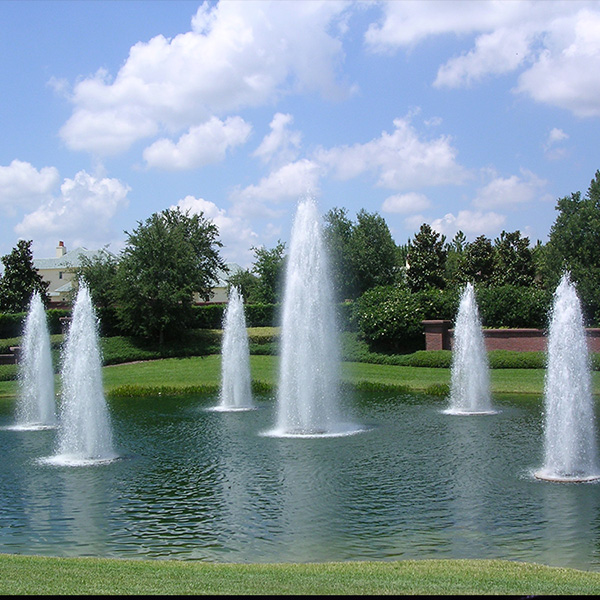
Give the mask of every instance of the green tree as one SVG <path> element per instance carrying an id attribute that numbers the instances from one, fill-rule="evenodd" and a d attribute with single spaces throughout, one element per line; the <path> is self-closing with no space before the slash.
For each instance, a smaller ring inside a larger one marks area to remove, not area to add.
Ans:
<path id="1" fill-rule="evenodd" d="M 193 318 L 192 303 L 196 292 L 202 300 L 208 301 L 219 269 L 227 270 L 219 252 L 222 244 L 218 239 L 218 227 L 200 213 L 192 215 L 179 209 L 169 209 L 154 214 L 143 223 L 138 221 L 138 227 L 131 233 L 125 232 L 128 237 L 125 249 L 122 251 L 117 272 L 115 292 L 117 312 L 122 328 L 134 334 L 157 339 L 162 344 L 167 335 L 173 337 L 179 334 L 191 324 Z"/>
<path id="2" fill-rule="evenodd" d="M 281 302 L 283 278 L 285 263 L 285 244 L 279 240 L 274 248 L 270 249 L 263 247 L 252 247 L 255 255 L 255 260 L 252 271 L 258 278 L 252 294 L 248 301 L 253 303 L 266 304 L 275 304 Z"/>
<path id="3" fill-rule="evenodd" d="M 445 247 L 445 237 L 434 231 L 427 223 L 421 225 L 419 231 L 409 243 L 409 250 L 407 258 L 408 268 L 406 275 L 407 284 L 412 292 L 419 291 L 432 287 L 443 289 L 445 285 L 445 266 L 447 255 L 447 251 Z"/>
<path id="4" fill-rule="evenodd" d="M 493 284 L 499 286 L 505 285 L 524 286 L 529 286 L 533 284 L 535 279 L 535 265 L 533 259 L 533 254 L 529 246 L 529 238 L 521 236 L 520 230 L 509 233 L 502 230 L 500 237 L 495 239 L 494 248 L 494 263 Z"/>
<path id="5" fill-rule="evenodd" d="M 117 332 L 118 318 L 116 308 L 116 292 L 118 261 L 116 256 L 105 248 L 91 258 L 82 254 L 80 261 L 80 266 L 74 269 L 74 275 L 77 288 L 82 281 L 86 282 L 93 303 L 97 310 L 102 329 L 103 336 Z M 73 295 L 77 294 L 75 289 Z"/>
<path id="6" fill-rule="evenodd" d="M 558 200 L 556 207 L 558 214 L 551 228 L 544 258 L 544 273 L 547 285 L 554 290 L 563 272 L 568 269 L 577 288 L 587 319 L 600 325 L 600 171 L 597 170 L 584 198 L 579 191 Z"/>
<path id="7" fill-rule="evenodd" d="M 461 276 L 465 259 L 465 250 L 467 246 L 467 240 L 463 231 L 459 230 L 455 235 L 451 242 L 446 245 L 446 249 L 447 255 L 445 267 L 445 277 L 447 285 L 451 287 L 455 287 L 464 283 Z"/>
<path id="8" fill-rule="evenodd" d="M 248 269 L 241 269 L 228 277 L 228 288 L 236 287 L 239 291 L 246 303 L 255 303 L 256 292 L 259 282 L 258 277 Z"/>
<path id="9" fill-rule="evenodd" d="M 0 312 L 23 312 L 27 310 L 31 298 L 34 292 L 38 291 L 46 308 L 49 301 L 47 294 L 49 283 L 44 281 L 42 277 L 33 266 L 33 258 L 31 248 L 32 240 L 20 240 L 10 253 L 1 258 L 4 268 L 4 273 L 0 279 Z"/>
<path id="10" fill-rule="evenodd" d="M 352 231 L 351 246 L 351 254 L 356 280 L 356 294 L 361 295 L 366 291 L 377 286 L 391 285 L 396 281 L 399 271 L 397 260 L 397 248 L 386 222 L 378 213 L 370 213 L 362 209 L 357 214 L 357 219 Z"/>
<path id="11" fill-rule="evenodd" d="M 335 298 L 339 301 L 355 298 L 357 294 L 357 283 L 352 253 L 352 240 L 354 228 L 353 222 L 348 218 L 346 209 L 334 207 L 324 215 L 324 239 L 328 252 L 332 284 Z"/>
<path id="12" fill-rule="evenodd" d="M 490 283 L 494 272 L 494 249 L 491 240 L 484 235 L 480 235 L 472 242 L 466 246 L 464 253 L 464 259 L 461 265 L 460 279 L 461 283 L 465 283 L 470 282 L 474 284 L 478 283 L 486 285 Z"/>

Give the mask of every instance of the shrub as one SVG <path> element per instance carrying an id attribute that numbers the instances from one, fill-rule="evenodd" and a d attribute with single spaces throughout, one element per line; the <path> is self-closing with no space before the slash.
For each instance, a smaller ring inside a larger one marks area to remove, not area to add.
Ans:
<path id="1" fill-rule="evenodd" d="M 368 342 L 370 346 L 377 348 L 397 351 L 417 348 L 423 345 L 424 339 L 422 322 L 424 315 L 416 294 L 412 294 L 408 289 L 391 286 L 379 286 L 364 293 L 355 304 L 354 315 L 361 337 Z"/>
<path id="2" fill-rule="evenodd" d="M 482 325 L 489 327 L 532 328 L 546 328 L 548 324 L 548 315 L 552 305 L 553 296 L 550 291 L 532 287 L 523 287 L 508 285 L 494 287 L 477 287 L 476 294 Z"/>

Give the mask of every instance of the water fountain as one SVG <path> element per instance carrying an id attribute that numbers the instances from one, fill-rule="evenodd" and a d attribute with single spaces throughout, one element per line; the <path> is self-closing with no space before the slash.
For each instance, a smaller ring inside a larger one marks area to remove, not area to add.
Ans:
<path id="1" fill-rule="evenodd" d="M 475 295 L 474 286 L 468 282 L 462 292 L 454 331 L 451 374 L 450 399 L 450 407 L 443 412 L 456 415 L 492 414 L 496 412 L 491 405 L 491 398 L 488 361 Z"/>
<path id="2" fill-rule="evenodd" d="M 68 465 L 84 465 L 110 461 L 117 458 L 112 446 L 112 433 L 109 413 L 103 392 L 98 325 L 88 288 L 83 283 L 79 288 L 72 314 L 72 319 L 65 343 L 61 373 L 62 387 L 59 425 L 56 455 L 43 460 L 51 464 Z"/>
<path id="3" fill-rule="evenodd" d="M 252 400 L 248 337 L 247 333 L 243 297 L 234 285 L 230 291 L 228 303 L 224 317 L 222 351 L 220 404 L 213 410 L 229 411 L 250 410 L 254 408 Z"/>
<path id="4" fill-rule="evenodd" d="M 564 274 L 555 292 L 550 324 L 547 354 L 547 367 L 544 391 L 544 409 L 545 459 L 543 467 L 534 473 L 536 478 L 553 481 L 574 482 L 592 481 L 600 478 L 597 457 L 594 408 L 586 335 L 579 298 L 569 275 Z"/>
<path id="5" fill-rule="evenodd" d="M 54 428 L 57 423 L 54 390 L 54 376 L 52 362 L 50 339 L 44 306 L 40 294 L 36 290 L 31 298 L 25 323 L 21 347 L 21 357 L 19 363 L 19 391 L 16 409 L 16 425 L 11 428 L 22 430 Z"/>
<path id="6" fill-rule="evenodd" d="M 301 437 L 346 435 L 360 430 L 356 425 L 342 421 L 340 413 L 339 366 L 339 345 L 329 271 L 318 211 L 314 199 L 309 198 L 299 203 L 292 228 L 289 254 L 286 269 L 281 332 L 281 354 L 278 393 L 278 411 L 277 426 L 271 435 Z"/>

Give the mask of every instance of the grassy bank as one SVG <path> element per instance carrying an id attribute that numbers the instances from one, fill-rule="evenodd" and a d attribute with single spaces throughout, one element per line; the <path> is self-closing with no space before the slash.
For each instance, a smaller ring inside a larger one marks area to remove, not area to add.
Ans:
<path id="1" fill-rule="evenodd" d="M 24 594 L 65 595 L 82 594 L 89 595 L 112 594 L 143 595 L 201 594 L 240 595 L 339 595 L 389 595 L 393 594 L 412 595 L 592 595 L 600 591 L 600 573 L 596 573 L 516 562 L 489 560 L 441 560 L 292 564 L 211 564 L 196 562 L 100 559 L 90 558 L 55 558 L 0 555 L 0 593 L 11 595 Z"/>

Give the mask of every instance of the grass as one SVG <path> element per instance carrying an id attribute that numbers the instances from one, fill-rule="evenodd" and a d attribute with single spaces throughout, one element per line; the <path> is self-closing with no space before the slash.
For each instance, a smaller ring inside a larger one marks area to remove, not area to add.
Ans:
<path id="1" fill-rule="evenodd" d="M 130 560 L 95 558 L 61 558 L 0 554 L 0 593 L 12 595 L 23 594 L 65 595 L 80 594 L 199 594 L 278 595 L 315 594 L 498 595 L 594 595 L 600 591 L 600 573 L 499 560 L 434 560 L 288 564 L 211 564 L 202 562 L 169 560 Z M 204 356 L 170 358 L 104 366 L 103 371 L 104 386 L 108 396 L 130 395 L 185 394 L 217 389 L 220 382 L 220 355 L 213 354 Z M 344 385 L 426 393 L 446 396 L 450 380 L 450 369 L 361 362 L 343 362 L 341 376 Z M 542 394 L 545 370 L 532 368 L 500 368 L 491 370 L 492 391 L 496 394 Z M 277 382 L 278 356 L 265 354 L 250 356 L 254 388 L 275 389 Z M 17 391 L 17 381 L 0 381 L 0 401 L 13 403 Z M 254 341 L 259 344 L 272 342 L 272 331 L 255 331 Z M 600 371 L 592 374 L 594 395 L 600 395 Z M 120 340 L 120 350 L 127 354 L 131 347 Z M 56 374 L 56 388 L 59 392 L 60 380 Z"/>
<path id="2" fill-rule="evenodd" d="M 8 595 L 26 594 L 63 595 L 83 594 L 87 595 L 114 594 L 141 595 L 193 594 L 198 595 L 395 595 L 593 595 L 600 591 L 600 573 L 499 560 L 438 560 L 287 564 L 212 564 L 199 562 L 170 560 L 164 561 L 85 558 L 62 558 L 8 555 L 0 555 L 0 593 Z"/>

